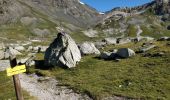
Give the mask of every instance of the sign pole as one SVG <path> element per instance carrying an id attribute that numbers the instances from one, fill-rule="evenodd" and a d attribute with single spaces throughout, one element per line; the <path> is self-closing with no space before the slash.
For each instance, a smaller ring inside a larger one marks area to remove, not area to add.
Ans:
<path id="1" fill-rule="evenodd" d="M 16 94 L 17 100 L 24 100 L 22 93 L 20 82 L 18 73 L 17 75 L 13 75 L 13 80 Z M 12 55 L 10 55 L 10 64 L 12 68 L 16 66 L 17 64 L 16 57 Z"/>

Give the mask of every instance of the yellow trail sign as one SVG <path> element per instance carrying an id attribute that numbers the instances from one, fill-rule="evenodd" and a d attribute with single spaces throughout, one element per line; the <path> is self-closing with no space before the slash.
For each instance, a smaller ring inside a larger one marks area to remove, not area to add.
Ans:
<path id="1" fill-rule="evenodd" d="M 19 65 L 21 66 L 16 66 L 13 68 L 7 68 L 7 76 L 17 75 L 16 74 L 27 72 L 26 71 L 26 66 L 24 65 Z"/>

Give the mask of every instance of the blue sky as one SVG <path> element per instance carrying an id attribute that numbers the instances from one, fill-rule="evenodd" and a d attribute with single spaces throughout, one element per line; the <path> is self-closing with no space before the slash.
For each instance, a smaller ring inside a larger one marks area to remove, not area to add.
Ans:
<path id="1" fill-rule="evenodd" d="M 133 7 L 139 5 L 141 5 L 147 3 L 151 1 L 154 1 L 152 0 L 80 0 L 80 1 L 85 3 L 93 7 L 94 9 L 95 7 L 98 11 L 103 12 L 110 10 L 115 7 Z"/>

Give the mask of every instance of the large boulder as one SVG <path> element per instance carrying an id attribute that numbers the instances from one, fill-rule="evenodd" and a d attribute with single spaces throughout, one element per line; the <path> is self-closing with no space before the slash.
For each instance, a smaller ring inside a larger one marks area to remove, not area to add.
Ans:
<path id="1" fill-rule="evenodd" d="M 77 62 L 79 62 L 81 59 L 81 54 L 79 49 L 75 42 L 68 34 L 64 33 L 58 33 L 58 35 L 56 39 L 52 42 L 47 50 L 46 49 L 44 60 L 45 58 L 45 64 L 48 66 L 61 66 L 71 68 L 76 66 Z"/>
<path id="2" fill-rule="evenodd" d="M 81 44 L 80 43 L 79 47 L 82 55 L 95 54 L 100 54 L 100 52 L 95 46 L 92 42 L 85 42 Z"/>
<path id="3" fill-rule="evenodd" d="M 0 50 L 0 60 L 4 59 L 4 55 L 5 57 L 4 52 L 4 51 Z"/>
<path id="4" fill-rule="evenodd" d="M 122 49 L 118 49 L 117 54 L 119 57 L 123 58 L 127 58 L 135 55 L 135 52 L 132 50 L 128 48 L 120 48 Z"/>

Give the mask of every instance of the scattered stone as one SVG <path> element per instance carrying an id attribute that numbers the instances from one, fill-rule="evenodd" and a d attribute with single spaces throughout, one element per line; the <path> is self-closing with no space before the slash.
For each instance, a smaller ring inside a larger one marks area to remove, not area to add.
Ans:
<path id="1" fill-rule="evenodd" d="M 4 43 L 0 43 L 0 50 L 5 49 L 5 47 Z"/>
<path id="2" fill-rule="evenodd" d="M 139 52 L 143 53 L 150 50 L 151 49 L 155 48 L 157 46 L 153 45 L 149 45 L 151 46 L 145 46 L 140 48 L 139 51 Z"/>
<path id="3" fill-rule="evenodd" d="M 85 42 L 79 45 L 79 47 L 80 51 L 82 55 L 95 54 L 100 54 L 100 52 L 95 46 L 92 42 Z"/>
<path id="4" fill-rule="evenodd" d="M 103 52 L 100 54 L 100 58 L 103 59 L 110 59 L 110 57 L 112 53 L 110 52 Z"/>
<path id="5" fill-rule="evenodd" d="M 106 44 L 106 42 L 95 42 L 95 44 L 96 48 L 100 49 L 104 47 Z"/>
<path id="6" fill-rule="evenodd" d="M 4 59 L 5 55 L 4 56 L 4 51 L 0 50 L 0 60 Z"/>
<path id="7" fill-rule="evenodd" d="M 106 44 L 112 45 L 115 44 L 113 45 L 117 44 L 117 39 L 115 38 L 106 38 L 102 41 L 105 42 L 106 42 Z"/>
<path id="8" fill-rule="evenodd" d="M 124 44 L 132 42 L 131 41 L 131 39 L 127 38 L 118 38 L 117 40 L 117 44 Z"/>
<path id="9" fill-rule="evenodd" d="M 4 71 L 8 68 L 10 67 L 10 63 L 9 60 L 0 60 L 0 71 Z"/>
<path id="10" fill-rule="evenodd" d="M 32 51 L 33 50 L 33 46 L 29 46 L 27 50 L 28 51 Z"/>
<path id="11" fill-rule="evenodd" d="M 13 48 L 17 50 L 20 51 L 24 51 L 26 49 L 22 46 L 17 46 Z"/>
<path id="12" fill-rule="evenodd" d="M 45 56 L 45 64 L 48 66 L 61 66 L 65 67 L 64 66 L 69 68 L 76 67 L 76 65 L 81 59 L 81 55 L 80 51 L 75 42 L 69 35 L 63 32 L 62 33 L 58 33 L 58 35 L 56 39 L 52 42 L 47 50 L 46 49 Z"/>
<path id="13" fill-rule="evenodd" d="M 157 40 L 158 41 L 170 41 L 170 37 L 162 37 Z"/>
<path id="14" fill-rule="evenodd" d="M 22 55 L 22 53 L 21 53 L 17 50 L 16 50 L 11 47 L 9 47 L 6 52 L 7 53 L 9 53 L 6 55 L 10 55 L 8 54 L 11 53 L 11 55 L 16 55 L 14 56 L 18 55 Z"/>
<path id="15" fill-rule="evenodd" d="M 40 52 L 44 52 L 43 53 L 47 50 L 48 46 L 40 46 Z"/>
<path id="16" fill-rule="evenodd" d="M 119 57 L 123 58 L 127 58 L 135 55 L 135 53 L 132 49 L 126 48 L 120 48 L 122 49 L 118 49 L 117 54 Z"/>

